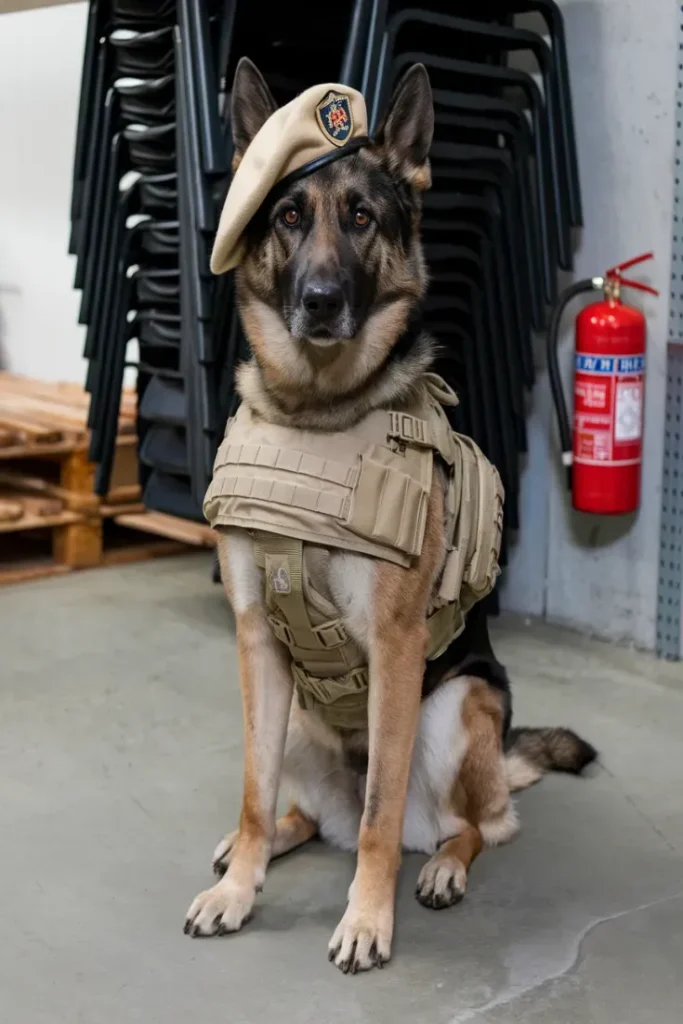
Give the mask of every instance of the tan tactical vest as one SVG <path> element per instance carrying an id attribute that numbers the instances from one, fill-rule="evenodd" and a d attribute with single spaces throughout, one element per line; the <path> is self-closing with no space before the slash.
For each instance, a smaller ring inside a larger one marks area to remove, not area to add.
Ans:
<path id="1" fill-rule="evenodd" d="M 367 726 L 368 672 L 365 655 L 347 632 L 327 589 L 325 563 L 330 548 L 353 551 L 408 567 L 421 552 L 435 457 L 439 459 L 447 478 L 445 533 L 448 545 L 446 561 L 431 602 L 427 621 L 430 632 L 429 659 L 436 658 L 463 629 L 465 612 L 492 590 L 497 576 L 502 527 L 503 489 L 497 472 L 473 441 L 452 431 L 442 405 L 458 402 L 451 389 L 435 374 L 426 374 L 418 397 L 405 407 L 375 411 L 344 432 L 310 431 L 270 424 L 243 404 L 229 424 L 215 461 L 214 474 L 204 502 L 204 515 L 213 527 L 242 527 L 252 534 L 257 564 L 264 570 L 269 620 L 275 634 L 289 649 L 299 702 L 337 728 L 355 729 Z"/>

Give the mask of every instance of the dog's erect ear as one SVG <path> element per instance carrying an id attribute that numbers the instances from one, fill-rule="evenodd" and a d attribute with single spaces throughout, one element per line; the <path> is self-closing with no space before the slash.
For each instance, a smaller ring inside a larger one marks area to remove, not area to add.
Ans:
<path id="1" fill-rule="evenodd" d="M 234 144 L 233 171 L 236 170 L 249 144 L 268 118 L 277 109 L 277 105 L 263 77 L 251 60 L 244 57 L 239 61 L 234 78 L 232 96 L 232 132 Z"/>
<path id="2" fill-rule="evenodd" d="M 392 170 L 418 190 L 425 190 L 430 187 L 431 179 L 428 156 L 432 141 L 434 126 L 434 113 L 431 87 L 426 69 L 423 64 L 414 64 L 401 78 L 395 88 L 387 113 L 374 139 L 384 150 L 387 161 Z"/>

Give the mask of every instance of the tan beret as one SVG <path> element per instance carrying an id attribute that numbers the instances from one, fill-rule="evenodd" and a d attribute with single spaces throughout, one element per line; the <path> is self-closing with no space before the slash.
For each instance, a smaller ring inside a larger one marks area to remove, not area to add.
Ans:
<path id="1" fill-rule="evenodd" d="M 290 177 L 303 177 L 329 162 L 354 151 L 367 143 L 367 117 L 364 96 L 354 89 L 332 83 L 311 87 L 289 103 L 275 111 L 266 121 L 250 143 L 235 173 L 224 204 L 211 257 L 211 270 L 215 274 L 226 272 L 240 263 L 244 254 L 243 233 L 249 222 L 275 185 Z"/>

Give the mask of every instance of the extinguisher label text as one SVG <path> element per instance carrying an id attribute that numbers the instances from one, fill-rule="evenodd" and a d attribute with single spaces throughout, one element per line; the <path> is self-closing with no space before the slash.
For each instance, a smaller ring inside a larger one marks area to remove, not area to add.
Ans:
<path id="1" fill-rule="evenodd" d="M 637 464 L 640 458 L 640 446 L 643 426 L 644 360 L 643 355 L 625 356 L 610 356 L 577 354 L 574 387 L 574 461 L 587 465 L 622 465 Z"/>
<path id="2" fill-rule="evenodd" d="M 607 408 L 608 383 L 600 381 L 596 383 L 584 379 L 577 381 L 576 388 L 576 393 L 581 399 L 584 408 L 601 410 Z"/>
<path id="3" fill-rule="evenodd" d="M 640 440 L 642 433 L 642 407 L 643 403 L 642 382 L 618 382 L 616 392 L 615 438 L 615 442 L 624 442 Z"/>
<path id="4" fill-rule="evenodd" d="M 576 354 L 575 359 L 575 371 L 591 374 L 619 375 L 626 374 L 639 374 L 644 372 L 645 359 L 643 355 L 631 356 L 607 356 Z"/>

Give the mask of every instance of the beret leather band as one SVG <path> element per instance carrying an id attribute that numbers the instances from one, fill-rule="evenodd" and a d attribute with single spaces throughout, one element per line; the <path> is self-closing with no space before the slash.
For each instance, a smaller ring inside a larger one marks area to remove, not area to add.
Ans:
<path id="1" fill-rule="evenodd" d="M 284 178 L 274 185 L 268 198 L 273 194 L 280 191 L 284 192 L 293 183 L 317 171 L 323 167 L 339 159 L 347 156 L 370 144 L 371 139 L 367 136 L 360 136 L 353 139 L 342 149 L 336 149 L 317 158 L 304 165 L 300 168 L 291 172 Z"/>

